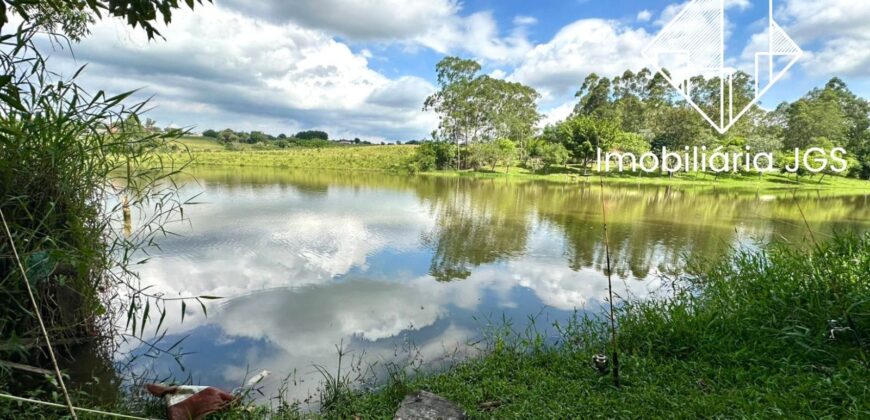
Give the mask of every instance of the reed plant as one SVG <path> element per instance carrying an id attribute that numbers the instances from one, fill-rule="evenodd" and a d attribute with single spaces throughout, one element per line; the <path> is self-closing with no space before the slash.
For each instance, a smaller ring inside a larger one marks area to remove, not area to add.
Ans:
<path id="1" fill-rule="evenodd" d="M 107 366 L 113 364 L 114 351 L 124 340 L 149 341 L 152 349 L 161 349 L 156 344 L 165 333 L 160 326 L 170 301 L 140 285 L 136 270 L 158 238 L 167 233 L 167 224 L 181 217 L 182 201 L 172 177 L 186 166 L 183 154 L 172 158 L 156 153 L 184 133 L 151 133 L 138 122 L 148 103 L 131 101 L 132 91 L 113 96 L 102 91 L 88 92 L 77 83 L 80 71 L 67 78 L 50 71 L 45 57 L 34 46 L 42 28 L 23 24 L 11 34 L 0 35 L 0 205 L 11 235 L 3 234 L 0 245 L 0 360 L 40 368 L 48 364 L 44 351 L 46 347 L 35 316 L 38 310 L 44 319 L 51 341 L 61 350 L 97 339 L 104 344 L 96 350 L 105 356 Z M 46 384 L 38 377 L 8 370 L 11 363 L 0 363 L 0 385 L 5 392 L 41 394 Z M 28 298 L 19 261 L 35 293 L 37 308 Z M 190 297 L 201 302 L 210 297 Z M 13 244 L 18 248 L 17 259 L 12 250 Z"/>

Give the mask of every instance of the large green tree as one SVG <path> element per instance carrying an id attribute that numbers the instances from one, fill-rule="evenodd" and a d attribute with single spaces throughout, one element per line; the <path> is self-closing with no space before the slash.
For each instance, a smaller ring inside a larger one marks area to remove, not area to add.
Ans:
<path id="1" fill-rule="evenodd" d="M 810 97 L 817 95 L 822 96 L 826 91 L 831 96 L 835 97 L 846 120 L 846 137 L 843 145 L 851 157 L 857 160 L 859 164 L 854 167 L 853 175 L 866 179 L 870 179 L 870 101 L 858 96 L 851 91 L 843 80 L 833 77 L 822 90 L 818 89 L 810 93 Z"/>
<path id="2" fill-rule="evenodd" d="M 425 100 L 424 110 L 431 110 L 439 114 L 439 127 L 434 136 L 438 139 L 454 142 L 457 146 L 506 139 L 516 143 L 521 149 L 525 149 L 527 141 L 534 135 L 535 126 L 540 119 L 536 104 L 539 94 L 533 89 L 518 83 L 506 81 L 479 74 L 481 67 L 476 61 L 447 56 L 437 64 L 436 69 L 439 90 Z"/>
<path id="3" fill-rule="evenodd" d="M 784 139 L 784 146 L 788 149 L 804 149 L 819 145 L 819 139 L 826 139 L 838 146 L 846 146 L 849 129 L 847 117 L 834 92 L 827 89 L 821 91 L 812 93 L 806 97 L 802 98 L 791 105 L 786 112 L 787 120 L 787 126 L 783 133 Z"/>
<path id="4" fill-rule="evenodd" d="M 481 89 L 473 83 L 478 77 L 478 73 L 481 69 L 480 65 L 472 60 L 467 60 L 456 57 L 445 57 L 436 66 L 437 80 L 440 88 L 437 92 L 427 98 L 424 104 L 424 110 L 430 110 L 436 112 L 439 116 L 439 127 L 437 138 L 453 141 L 458 144 L 469 144 L 477 139 L 483 130 L 483 111 L 480 107 L 481 103 Z"/>
<path id="5" fill-rule="evenodd" d="M 614 121 L 586 116 L 577 116 L 567 120 L 560 124 L 558 134 L 561 143 L 570 153 L 573 160 L 582 164 L 585 169 L 589 162 L 596 154 L 596 150 L 608 151 L 616 144 L 621 132 Z"/>

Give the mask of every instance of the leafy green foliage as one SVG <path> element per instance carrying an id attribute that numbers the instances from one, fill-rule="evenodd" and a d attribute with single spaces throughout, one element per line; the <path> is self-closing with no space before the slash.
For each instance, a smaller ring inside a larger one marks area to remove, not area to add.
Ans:
<path id="1" fill-rule="evenodd" d="M 650 151 L 650 144 L 648 140 L 639 134 L 628 132 L 621 132 L 617 134 L 616 139 L 611 147 L 612 150 L 616 150 L 625 153 L 633 153 L 638 156 Z"/>
<path id="2" fill-rule="evenodd" d="M 0 358 L 40 365 L 46 363 L 39 350 L 41 337 L 35 314 L 38 309 L 53 340 L 89 341 L 110 371 L 116 346 L 124 340 L 143 340 L 147 333 L 154 333 L 150 349 L 161 352 L 162 324 L 167 308 L 167 300 L 139 286 L 134 255 L 154 245 L 156 238 L 165 234 L 164 224 L 181 217 L 181 201 L 172 178 L 188 161 L 174 162 L 156 152 L 172 144 L 181 131 L 157 129 L 153 120 L 140 118 L 148 104 L 128 102 L 133 91 L 112 95 L 102 91 L 88 92 L 76 84 L 82 69 L 66 79 L 50 71 L 33 37 L 46 30 L 54 37 L 66 37 L 75 40 L 86 34 L 93 15 L 105 11 L 124 18 L 134 26 L 143 26 L 150 36 L 158 35 L 151 25 L 158 5 L 165 20 L 178 5 L 175 1 L 106 2 L 102 1 L 6 1 L 0 2 L 0 68 L 0 179 L 0 204 L 12 235 L 0 242 L 0 253 L 10 256 L 13 242 L 34 288 L 37 309 L 30 300 L 14 258 L 0 260 L 0 283 L 4 292 L 0 298 L 0 330 L 4 339 Z M 0 385 L 6 390 L 40 396 L 56 396 L 53 383 L 29 382 L 0 368 Z M 25 22 L 9 31 L 7 13 L 17 13 Z M 159 319 L 156 329 L 147 332 L 148 321 Z M 23 416 L 40 410 L 29 406 L 21 411 Z M 91 341 L 98 334 L 106 334 L 112 339 Z M 7 414 L 5 404 L 0 411 Z"/>
<path id="3" fill-rule="evenodd" d="M 451 167 L 456 157 L 455 146 L 446 142 L 438 142 L 431 141 L 422 143 L 417 149 L 412 164 L 412 172 L 424 171 L 441 170 Z"/>
<path id="4" fill-rule="evenodd" d="M 0 176 L 2 180 L 2 207 L 24 260 L 45 253 L 48 277 L 39 280 L 48 285 L 40 297 L 50 302 L 57 294 L 74 293 L 78 297 L 66 300 L 67 306 L 56 311 L 60 318 L 47 317 L 58 334 L 76 334 L 93 327 L 98 315 L 108 311 L 102 293 L 135 293 L 134 274 L 128 270 L 132 251 L 149 243 L 158 232 L 149 228 L 121 238 L 112 226 L 121 216 L 122 206 L 106 209 L 106 201 L 114 197 L 123 197 L 127 208 L 149 207 L 152 217 L 141 220 L 146 224 L 163 219 L 174 213 L 180 203 L 172 188 L 161 185 L 172 172 L 164 170 L 166 163 L 152 153 L 177 133 L 157 133 L 140 123 L 138 115 L 147 104 L 122 105 L 131 93 L 110 96 L 101 91 L 91 95 L 78 86 L 75 79 L 53 80 L 42 57 L 31 45 L 32 30 L 6 39 L 0 61 L 6 73 L 0 91 Z M 29 304 L 22 294 L 22 281 L 12 260 L 5 260 L 0 266 L 0 274 L 6 291 L 1 318 L 4 337 L 30 335 L 34 326 Z M 9 254 L 9 242 L 3 240 L 0 249 Z"/>
<path id="5" fill-rule="evenodd" d="M 811 97 L 803 98 L 791 105 L 786 112 L 787 118 L 787 127 L 784 133 L 784 147 L 788 149 L 805 149 L 818 145 L 821 138 L 843 147 L 848 129 L 844 112 L 830 91 L 824 91 L 815 98 Z"/>
<path id="6" fill-rule="evenodd" d="M 440 117 L 439 130 L 432 135 L 437 139 L 468 146 L 477 143 L 487 143 L 502 139 L 510 140 L 524 150 L 527 142 L 534 134 L 535 126 L 540 119 L 536 104 L 539 94 L 533 89 L 518 83 L 509 82 L 478 74 L 481 68 L 479 64 L 471 60 L 465 60 L 454 57 L 446 57 L 437 64 L 436 69 L 440 90 L 425 100 L 424 109 L 435 111 Z"/>
<path id="7" fill-rule="evenodd" d="M 167 24 L 171 22 L 173 11 L 181 6 L 178 0 L 43 0 L 2 0 L 0 10 L 0 31 L 9 21 L 9 13 L 14 12 L 30 23 L 36 25 L 41 29 L 53 32 L 57 29 L 70 39 L 77 40 L 87 34 L 87 25 L 92 22 L 91 14 L 100 17 L 106 15 L 123 19 L 132 27 L 141 27 L 150 39 L 161 36 L 155 25 L 161 21 Z M 183 0 L 191 10 L 197 4 L 202 5 L 204 0 Z"/>
<path id="8" fill-rule="evenodd" d="M 688 148 L 706 146 L 707 150 L 743 154 L 748 146 L 751 153 L 772 153 L 777 166 L 784 170 L 790 153 L 796 148 L 824 147 L 828 152 L 837 147 L 845 147 L 848 175 L 870 180 L 870 103 L 851 92 L 842 80 L 834 78 L 822 89 L 816 89 L 793 104 L 785 103 L 768 112 L 755 105 L 749 106 L 746 114 L 725 134 L 720 134 L 694 109 L 672 89 L 664 76 L 646 69 L 636 72 L 628 71 L 611 79 L 592 74 L 587 77 L 576 94 L 578 101 L 571 116 L 559 123 L 547 126 L 537 135 L 533 134 L 540 117 L 535 110 L 536 92 L 523 86 L 493 79 L 479 74 L 481 67 L 477 62 L 447 56 L 436 67 L 440 90 L 425 100 L 424 109 L 439 113 L 440 125 L 432 138 L 456 144 L 455 158 L 450 167 L 456 169 L 494 168 L 493 163 L 506 160 L 498 157 L 496 148 L 482 145 L 500 139 L 508 139 L 517 146 L 516 159 L 535 173 L 562 163 L 557 153 L 551 153 L 548 160 L 541 153 L 543 144 L 561 144 L 570 154 L 570 161 L 581 166 L 584 173 L 597 158 L 596 151 L 630 153 L 638 156 L 651 151 L 659 156 L 663 147 L 673 152 Z M 720 79 L 695 77 L 691 79 L 693 101 L 714 120 L 720 119 Z M 754 82 L 749 75 L 739 72 L 734 74 L 725 94 L 738 110 L 747 107 L 754 96 Z M 422 156 L 417 167 L 432 168 L 432 158 Z M 799 183 L 799 176 L 810 173 L 799 167 L 793 185 Z M 832 171 L 824 171 L 816 181 L 821 183 Z M 726 174 L 716 174 L 717 181 Z"/>
<path id="9" fill-rule="evenodd" d="M 499 139 L 494 142 L 481 144 L 472 145 L 470 152 L 472 165 L 479 164 L 483 166 L 489 166 L 494 173 L 497 165 L 501 163 L 508 169 L 512 165 L 517 153 L 516 145 L 511 141 L 507 139 Z"/>
<path id="10" fill-rule="evenodd" d="M 538 172 L 542 171 L 548 172 L 552 166 L 563 165 L 570 159 L 570 152 L 560 143 L 548 142 L 541 140 L 534 140 L 530 146 L 529 157 L 525 165 L 534 172 Z"/>
<path id="11" fill-rule="evenodd" d="M 603 148 L 603 152 L 632 150 L 636 153 L 651 150 L 657 153 L 664 147 L 674 150 L 695 146 L 706 146 L 711 149 L 721 146 L 726 150 L 738 151 L 734 138 L 748 139 L 739 146 L 750 146 L 754 152 L 793 152 L 795 148 L 826 147 L 845 147 L 848 154 L 850 175 L 870 179 L 870 147 L 867 140 L 870 136 L 870 103 L 851 92 L 842 80 L 834 78 L 823 88 L 813 90 L 804 97 L 792 104 L 784 103 L 769 113 L 756 105 L 751 106 L 745 116 L 724 135 L 717 133 L 702 117 L 674 92 L 661 75 L 645 69 L 636 73 L 629 71 L 610 80 L 592 73 L 586 78 L 577 94 L 578 102 L 570 119 L 579 116 L 616 124 L 621 132 L 634 135 Z M 691 98 L 713 121 L 721 119 L 719 102 L 722 95 L 719 78 L 693 77 Z M 734 104 L 735 109 L 742 109 L 750 103 L 754 94 L 754 82 L 749 75 L 738 71 L 733 78 L 733 89 L 724 93 Z M 567 145 L 575 160 L 586 162 L 590 146 L 597 148 L 593 141 L 579 140 Z M 545 129 L 541 137 L 550 142 L 556 141 L 553 134 Z M 555 130 L 570 123 L 567 121 L 558 125 Z"/>
<path id="12" fill-rule="evenodd" d="M 614 145 L 620 133 L 615 123 L 609 120 L 601 119 L 585 116 L 578 116 L 565 121 L 559 127 L 559 140 L 571 154 L 572 158 L 577 162 L 582 162 L 584 167 L 594 155 L 597 149 L 608 150 Z"/>
<path id="13" fill-rule="evenodd" d="M 310 130 L 312 131 L 303 131 L 296 134 L 295 138 L 303 140 L 329 140 L 329 137 L 327 133 L 322 131 Z"/>

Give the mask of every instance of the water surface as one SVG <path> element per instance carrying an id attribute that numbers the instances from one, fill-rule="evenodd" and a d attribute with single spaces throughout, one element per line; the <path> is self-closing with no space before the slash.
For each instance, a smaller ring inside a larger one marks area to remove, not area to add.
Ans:
<path id="1" fill-rule="evenodd" d="M 194 170 L 198 183 L 188 182 L 184 194 L 202 193 L 197 204 L 184 209 L 189 223 L 172 226 L 178 236 L 167 237 L 141 272 L 142 281 L 168 297 L 206 295 L 226 298 L 209 304 L 207 318 L 196 305 L 188 305 L 183 324 L 178 307 L 167 314 L 168 342 L 186 337 L 180 348 L 188 354 L 178 363 L 168 356 L 141 360 L 136 369 L 232 389 L 242 383 L 248 373 L 269 370 L 274 374 L 265 384 L 267 393 L 273 391 L 282 377 L 295 371 L 296 382 L 290 397 L 305 398 L 317 385 L 316 365 L 335 371 L 338 361 L 336 346 L 341 344 L 354 357 L 383 364 L 412 356 L 428 365 L 466 352 L 488 324 L 512 319 L 515 328 L 523 328 L 533 314 L 542 330 L 578 310 L 599 311 L 607 293 L 602 236 L 601 188 L 597 185 L 510 181 L 506 179 L 433 178 L 360 172 L 328 172 L 228 168 Z M 604 188 L 617 291 L 621 297 L 643 298 L 660 287 L 662 275 L 674 274 L 687 254 L 716 258 L 732 247 L 749 246 L 771 240 L 807 241 L 807 229 L 798 209 L 798 203 L 820 239 L 836 230 L 864 230 L 870 227 L 870 194 L 835 196 L 822 192 L 779 193 L 691 188 L 621 186 Z"/>

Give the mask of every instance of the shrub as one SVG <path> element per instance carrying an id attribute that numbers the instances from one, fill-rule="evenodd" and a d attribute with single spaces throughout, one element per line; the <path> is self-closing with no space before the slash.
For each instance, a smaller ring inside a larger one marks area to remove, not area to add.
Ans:
<path id="1" fill-rule="evenodd" d="M 6 73 L 0 87 L 0 206 L 35 296 L 49 334 L 56 338 L 91 337 L 98 333 L 108 336 L 108 347 L 134 336 L 143 338 L 147 321 L 165 314 L 165 300 L 140 289 L 133 255 L 153 244 L 165 224 L 180 216 L 181 199 L 170 178 L 178 172 L 172 161 L 158 152 L 179 147 L 176 138 L 184 134 L 171 130 L 165 133 L 144 129 L 139 116 L 148 104 L 124 104 L 133 92 L 110 96 L 101 91 L 90 94 L 77 84 L 78 73 L 66 80 L 48 71 L 45 60 L 34 48 L 32 31 L 20 28 L 17 37 L 8 35 L 0 42 L 0 65 Z M 42 339 L 24 277 L 13 256 L 10 240 L 0 240 L 0 276 L 3 292 L 0 301 L 0 335 L 13 341 Z M 33 351 L 5 343 L 0 359 L 22 359 L 29 363 L 46 363 Z M 18 381 L 18 376 L 7 378 L 8 370 L 0 368 L 0 388 L 15 389 L 6 380 Z M 132 228 L 131 215 L 138 215 L 136 230 Z"/>
<path id="2" fill-rule="evenodd" d="M 537 140 L 531 143 L 529 150 L 529 158 L 525 164 L 528 169 L 534 172 L 539 172 L 543 170 L 549 171 L 552 166 L 559 165 L 564 165 L 570 158 L 570 153 L 561 143 L 552 143 L 541 140 Z"/>
<path id="3" fill-rule="evenodd" d="M 307 131 L 303 131 L 298 133 L 294 136 L 298 139 L 305 140 L 329 140 L 329 136 L 326 132 L 314 130 Z"/>
<path id="4" fill-rule="evenodd" d="M 452 167 L 454 162 L 456 149 L 454 145 L 447 142 L 428 141 L 423 143 L 417 148 L 412 162 L 417 170 L 421 171 L 442 170 Z"/>

